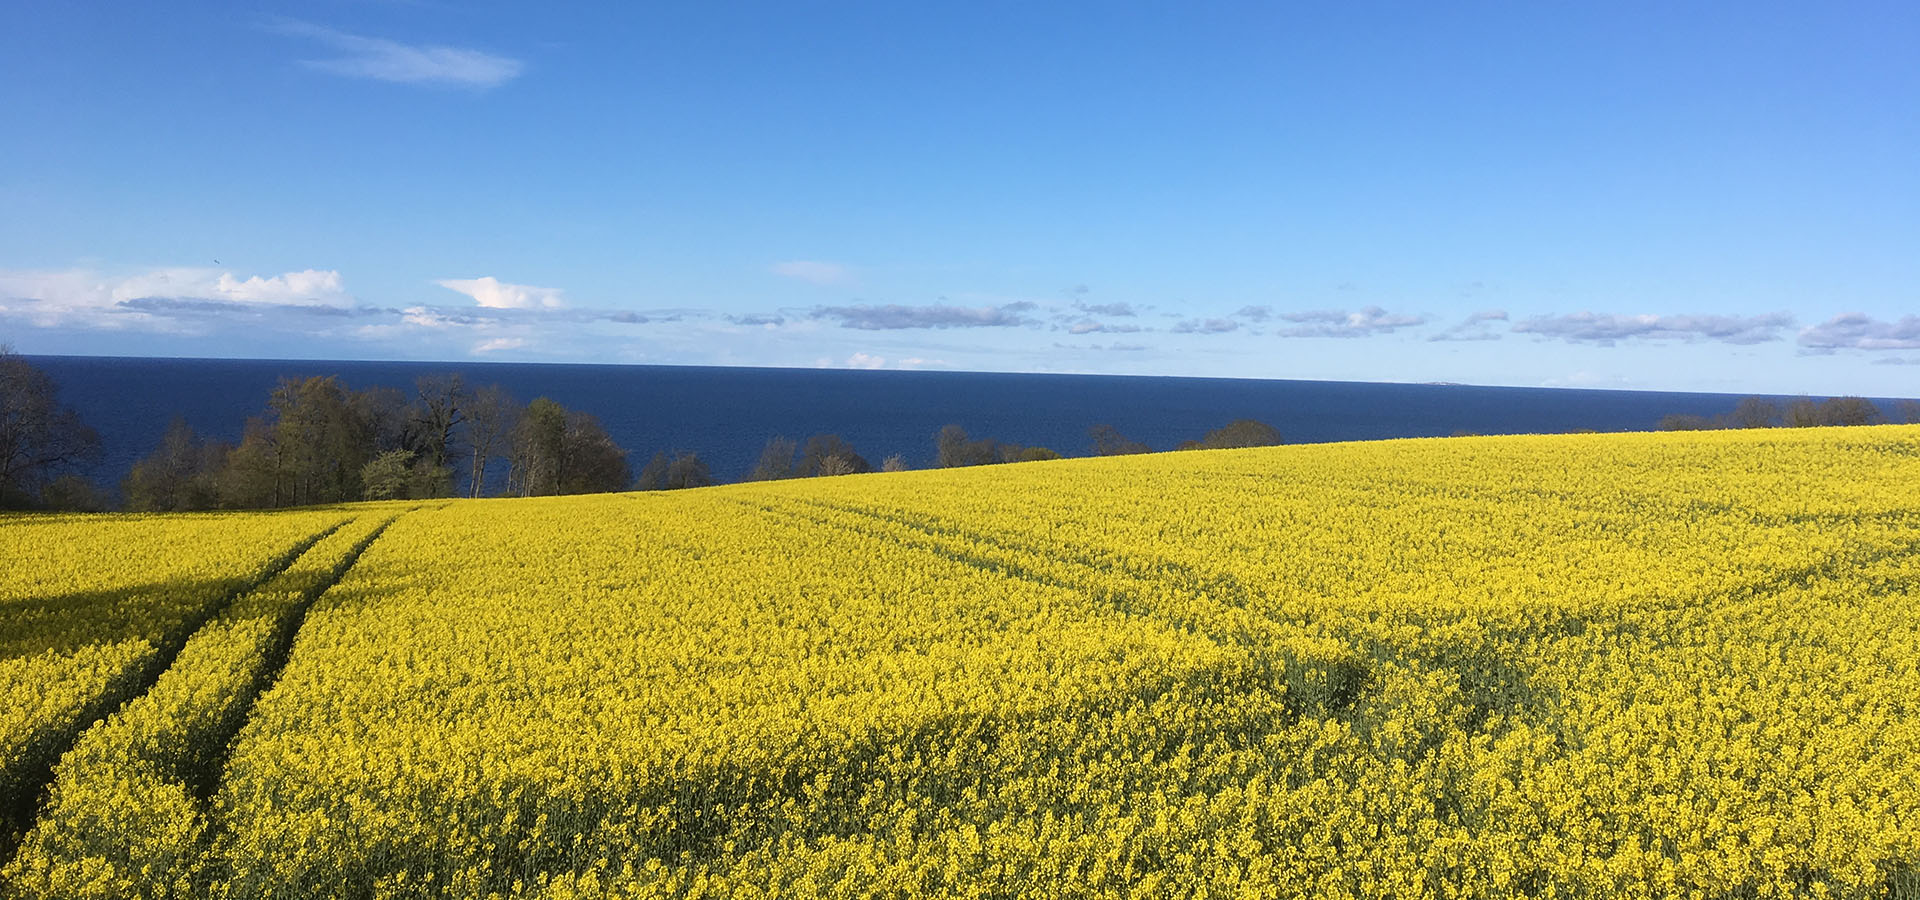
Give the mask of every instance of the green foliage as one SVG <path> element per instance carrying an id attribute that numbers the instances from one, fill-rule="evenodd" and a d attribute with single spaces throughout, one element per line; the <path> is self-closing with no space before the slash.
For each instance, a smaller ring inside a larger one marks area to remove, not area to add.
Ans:
<path id="1" fill-rule="evenodd" d="M 646 491 L 669 490 L 710 486 L 715 483 L 707 465 L 694 452 L 676 452 L 670 456 L 663 452 L 658 452 L 642 470 L 634 486 L 636 490 Z"/>
<path id="2" fill-rule="evenodd" d="M 1282 435 L 1276 428 L 1263 422 L 1249 419 L 1239 419 L 1206 434 L 1200 441 L 1201 449 L 1221 449 L 1275 446 L 1283 443 Z"/>
<path id="3" fill-rule="evenodd" d="M 404 498 L 409 496 L 413 478 L 413 452 L 403 449 L 396 449 L 381 454 L 362 467 L 361 478 L 366 499 L 375 500 Z"/>

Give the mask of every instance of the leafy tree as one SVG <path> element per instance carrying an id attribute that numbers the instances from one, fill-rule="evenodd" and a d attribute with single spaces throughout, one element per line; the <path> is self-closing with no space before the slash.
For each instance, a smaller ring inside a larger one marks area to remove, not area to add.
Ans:
<path id="1" fill-rule="evenodd" d="M 77 414 L 57 402 L 57 387 L 51 378 L 7 347 L 0 344 L 0 506 L 33 504 L 41 488 L 60 475 L 74 470 L 99 457 L 100 445 L 98 434 L 80 420 Z"/>
<path id="2" fill-rule="evenodd" d="M 747 481 L 779 480 L 796 477 L 795 456 L 799 445 L 793 440 L 780 435 L 769 439 L 755 465 L 746 477 Z"/>
<path id="3" fill-rule="evenodd" d="M 567 410 L 551 398 L 539 397 L 532 401 L 520 414 L 513 437 L 512 464 L 510 476 L 514 492 L 526 496 L 559 494 L 566 430 Z"/>
<path id="4" fill-rule="evenodd" d="M 159 445 L 152 453 L 136 462 L 122 483 L 121 489 L 128 509 L 135 511 L 175 511 L 213 508 L 220 504 L 220 476 L 233 450 L 232 444 L 201 439 L 184 419 L 176 417 L 170 424 Z"/>
<path id="5" fill-rule="evenodd" d="M 1205 449 L 1221 449 L 1275 446 L 1283 443 L 1282 435 L 1277 429 L 1266 423 L 1250 419 L 1239 419 L 1206 434 L 1201 440 L 1201 446 Z"/>
<path id="6" fill-rule="evenodd" d="M 657 452 L 650 462 L 643 468 L 634 488 L 641 491 L 671 490 L 709 486 L 715 483 L 706 464 L 694 452 L 676 452 L 670 456 L 664 452 Z"/>
<path id="7" fill-rule="evenodd" d="M 814 477 L 863 473 L 873 471 L 870 463 L 855 451 L 852 445 L 836 434 L 822 434 L 810 437 L 804 448 L 796 470 L 800 477 Z"/>
<path id="8" fill-rule="evenodd" d="M 50 510 L 73 512 L 98 512 L 106 510 L 111 506 L 110 498 L 91 480 L 74 474 L 66 474 L 56 478 L 43 488 L 41 494 L 41 507 Z"/>
<path id="9" fill-rule="evenodd" d="M 1126 438 L 1111 424 L 1098 424 L 1089 428 L 1089 435 L 1092 440 L 1092 455 L 1101 456 L 1127 455 L 1151 452 L 1150 448 L 1143 443 Z"/>
<path id="10" fill-rule="evenodd" d="M 563 458 L 558 492 L 568 494 L 614 492 L 626 490 L 633 478 L 627 460 L 628 452 L 616 444 L 594 415 L 571 410 L 566 413 L 562 445 Z"/>
<path id="11" fill-rule="evenodd" d="M 1692 414 L 1670 414 L 1659 420 L 1658 425 L 1659 430 L 1668 431 L 1691 431 L 1710 430 L 1716 428 L 1713 420 L 1703 416 Z"/>
<path id="12" fill-rule="evenodd" d="M 1001 445 L 1001 461 L 1010 463 L 1062 459 L 1061 454 L 1046 447 L 1021 447 L 1017 445 Z"/>
<path id="13" fill-rule="evenodd" d="M 372 500 L 409 498 L 413 484 L 413 452 L 405 449 L 394 449 L 381 454 L 363 466 L 361 476 L 365 498 Z"/>

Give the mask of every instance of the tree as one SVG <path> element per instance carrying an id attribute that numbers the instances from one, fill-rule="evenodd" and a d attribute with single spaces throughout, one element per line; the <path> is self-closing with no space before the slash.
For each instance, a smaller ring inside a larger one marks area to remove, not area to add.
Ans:
<path id="1" fill-rule="evenodd" d="M 1783 422 L 1788 427 L 1813 427 L 1822 424 L 1821 412 L 1818 404 L 1810 398 L 1800 397 L 1789 402 L 1783 412 Z"/>
<path id="2" fill-rule="evenodd" d="M 1670 414 L 1662 418 L 1657 425 L 1659 430 L 1668 431 L 1691 431 L 1710 430 L 1715 427 L 1714 422 L 1706 417 L 1693 414 Z"/>
<path id="3" fill-rule="evenodd" d="M 1743 429 L 1776 427 L 1782 420 L 1782 414 L 1778 405 L 1759 397 L 1748 397 L 1741 400 L 1727 418 L 1727 427 Z"/>
<path id="4" fill-rule="evenodd" d="M 652 459 L 643 469 L 635 484 L 635 489 L 643 491 L 672 490 L 710 486 L 714 481 L 706 464 L 694 452 L 677 452 L 670 456 L 664 452 L 657 452 Z"/>
<path id="5" fill-rule="evenodd" d="M 110 505 L 109 498 L 90 480 L 74 474 L 66 474 L 56 478 L 45 486 L 41 493 L 41 507 L 50 510 L 69 512 L 99 512 L 107 510 Z"/>
<path id="6" fill-rule="evenodd" d="M 882 472 L 899 472 L 906 471 L 910 468 L 901 454 L 891 454 L 883 461 L 882 468 Z"/>
<path id="7" fill-rule="evenodd" d="M 568 494 L 615 492 L 627 489 L 633 477 L 627 461 L 628 452 L 616 444 L 594 415 L 571 410 L 566 413 L 562 445 L 562 465 L 559 481 L 559 493 Z"/>
<path id="8" fill-rule="evenodd" d="M 469 402 L 467 414 L 467 443 L 471 454 L 470 477 L 470 496 L 479 497 L 483 494 L 489 462 L 507 447 L 518 425 L 521 408 L 509 392 L 497 385 L 491 385 L 474 392 Z"/>
<path id="9" fill-rule="evenodd" d="M 122 483 L 121 489 L 128 509 L 134 511 L 176 511 L 214 508 L 220 503 L 220 476 L 233 449 L 232 444 L 201 439 L 183 418 L 176 417 L 170 424 L 159 445 L 152 453 L 136 462 Z"/>
<path id="10" fill-rule="evenodd" d="M 1897 401 L 1893 418 L 1902 423 L 1920 423 L 1920 400 L 1906 399 Z"/>
<path id="11" fill-rule="evenodd" d="M 779 480 L 796 477 L 795 464 L 795 456 L 798 446 L 794 440 L 781 436 L 775 436 L 768 440 L 756 464 L 746 477 L 747 481 Z"/>
<path id="12" fill-rule="evenodd" d="M 81 421 L 75 412 L 57 403 L 57 387 L 51 378 L 7 347 L 0 344 L 0 506 L 29 505 L 37 499 L 41 488 L 62 474 L 68 473 L 97 458 L 100 452 L 99 436 Z"/>
<path id="13" fill-rule="evenodd" d="M 1275 446 L 1283 443 L 1282 435 L 1276 428 L 1266 423 L 1250 419 L 1240 419 L 1207 433 L 1200 442 L 1204 449 L 1224 449 Z"/>
<path id="14" fill-rule="evenodd" d="M 410 410 L 408 448 L 418 454 L 422 464 L 434 467 L 448 467 L 455 450 L 456 429 L 468 420 L 466 408 L 471 396 L 460 374 L 450 374 L 421 376 L 415 383 L 416 399 Z"/>
<path id="15" fill-rule="evenodd" d="M 820 434 L 810 438 L 805 446 L 796 470 L 800 477 L 813 477 L 862 473 L 873 471 L 870 463 L 855 451 L 853 446 L 836 434 Z"/>
<path id="16" fill-rule="evenodd" d="M 513 436 L 512 464 L 510 471 L 510 490 L 524 496 L 558 494 L 566 430 L 566 409 L 547 397 L 539 397 L 532 401 L 520 414 Z"/>
<path id="17" fill-rule="evenodd" d="M 509 489 L 526 496 L 624 491 L 632 478 L 627 461 L 627 451 L 618 447 L 593 415 L 568 409 L 543 396 L 532 401 L 521 415 L 514 436 Z"/>
<path id="18" fill-rule="evenodd" d="M 1002 454 L 996 441 L 990 438 L 972 440 L 964 428 L 956 424 L 950 424 L 943 427 L 935 436 L 937 464 L 942 467 L 957 467 L 983 465 L 1000 462 Z"/>
<path id="19" fill-rule="evenodd" d="M 1885 421 L 1883 414 L 1870 400 L 1854 396 L 1828 398 L 1820 406 L 1820 424 L 1832 426 L 1854 426 L 1879 424 Z"/>
<path id="20" fill-rule="evenodd" d="M 1097 456 L 1107 456 L 1137 454 L 1150 452 L 1150 448 L 1145 444 L 1126 438 L 1111 424 L 1097 424 L 1088 429 L 1092 442 L 1092 453 Z"/>
<path id="21" fill-rule="evenodd" d="M 365 498 L 371 500 L 397 499 L 410 497 L 413 477 L 412 465 L 414 452 L 404 449 L 394 449 L 381 454 L 362 467 L 361 476 Z"/>
<path id="22" fill-rule="evenodd" d="M 1001 462 L 1012 463 L 1062 459 L 1061 454 L 1046 447 L 1024 447 L 1009 444 L 1001 446 Z"/>

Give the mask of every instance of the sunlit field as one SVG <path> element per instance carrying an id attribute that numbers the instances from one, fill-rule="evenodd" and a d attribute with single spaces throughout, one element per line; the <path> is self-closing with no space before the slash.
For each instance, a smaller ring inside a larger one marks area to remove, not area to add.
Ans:
<path id="1" fill-rule="evenodd" d="M 0 517 L 0 784 L 8 810 L 4 894 L 13 897 L 1753 897 L 1920 897 L 1920 426 L 1656 434 L 1459 438 L 1158 454 L 565 498 L 372 504 L 276 513 Z"/>

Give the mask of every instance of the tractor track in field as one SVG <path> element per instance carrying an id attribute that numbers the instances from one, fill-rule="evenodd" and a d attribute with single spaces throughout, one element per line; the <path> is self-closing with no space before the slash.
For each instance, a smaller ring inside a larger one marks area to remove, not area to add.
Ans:
<path id="1" fill-rule="evenodd" d="M 344 578 L 357 564 L 362 555 L 397 520 L 411 509 L 386 519 L 348 550 L 325 579 L 310 588 L 283 616 L 264 654 L 264 664 L 252 683 L 236 702 L 233 716 L 216 741 L 221 753 L 200 773 L 191 779 L 195 795 L 203 804 L 209 800 L 222 781 L 237 736 L 251 718 L 259 699 L 278 682 L 290 658 L 293 647 L 313 605 Z"/>
<path id="2" fill-rule="evenodd" d="M 56 738 L 57 747 L 26 772 L 27 789 L 21 791 L 0 814 L 0 869 L 11 860 L 47 798 L 57 764 L 84 733 L 148 692 L 173 665 L 190 638 L 241 598 L 267 584 L 287 570 L 315 545 L 350 522 L 350 517 L 298 541 L 272 560 L 261 572 L 238 587 L 220 596 L 156 643 L 156 651 L 143 662 L 117 680 L 121 683 L 108 691 L 82 711 L 76 726 Z"/>

